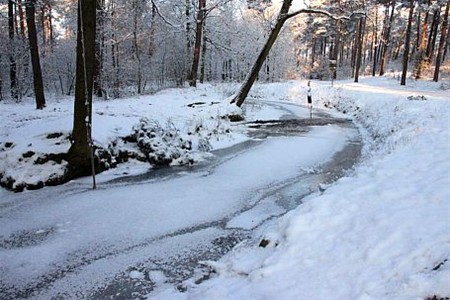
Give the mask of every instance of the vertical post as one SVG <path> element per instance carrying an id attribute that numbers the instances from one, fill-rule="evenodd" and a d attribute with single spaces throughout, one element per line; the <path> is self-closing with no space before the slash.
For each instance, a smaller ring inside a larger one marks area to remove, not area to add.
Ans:
<path id="1" fill-rule="evenodd" d="M 312 119 L 312 95 L 310 81 L 308 81 L 307 86 L 308 84 L 307 96 L 307 100 L 308 106 L 310 110 L 310 119 Z"/>

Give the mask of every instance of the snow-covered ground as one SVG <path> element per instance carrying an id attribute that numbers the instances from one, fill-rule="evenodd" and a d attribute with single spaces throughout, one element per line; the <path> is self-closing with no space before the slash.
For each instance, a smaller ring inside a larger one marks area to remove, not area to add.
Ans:
<path id="1" fill-rule="evenodd" d="M 205 155 L 202 150 L 199 142 L 215 148 L 224 147 L 231 143 L 241 141 L 244 137 L 236 131 L 231 137 L 229 122 L 223 121 L 222 117 L 226 115 L 239 112 L 237 108 L 233 111 L 231 106 L 219 102 L 226 97 L 227 91 L 225 87 L 215 87 L 207 85 L 197 89 L 169 89 L 150 97 L 146 96 L 131 99 L 106 101 L 98 100 L 93 103 L 93 138 L 96 145 L 117 152 L 121 150 L 138 151 L 136 145 L 125 144 L 121 138 L 129 136 L 133 133 L 133 127 L 138 134 L 140 120 L 148 127 L 152 127 L 158 131 L 171 131 L 177 135 L 174 139 L 180 137 L 192 143 L 192 159 L 201 160 Z M 63 160 L 61 164 L 51 161 L 44 163 L 35 163 L 49 153 L 57 154 L 67 152 L 70 146 L 69 136 L 73 125 L 73 98 L 64 98 L 49 101 L 47 109 L 41 110 L 35 110 L 30 99 L 21 103 L 2 103 L 0 137 L 0 172 L 3 176 L 2 181 L 6 181 L 10 178 L 14 179 L 13 189 L 27 185 L 35 185 L 48 179 L 64 174 L 67 163 Z M 163 150 L 174 151 L 167 144 Z M 161 137 L 157 136 L 157 143 L 161 143 Z"/>
<path id="2" fill-rule="evenodd" d="M 406 87 L 399 87 L 397 80 L 386 78 L 363 78 L 360 83 L 336 82 L 334 90 L 328 87 L 329 83 L 313 83 L 313 94 L 318 106 L 325 104 L 336 108 L 354 119 L 363 132 L 365 145 L 364 160 L 351 175 L 342 178 L 322 192 L 309 195 L 299 207 L 264 230 L 261 238 L 270 242 L 266 247 L 258 247 L 259 241 L 253 244 L 243 243 L 218 262 L 207 262 L 217 274 L 211 274 L 212 278 L 198 285 L 188 280 L 188 293 L 178 293 L 171 289 L 164 289 L 148 297 L 158 299 L 421 299 L 435 296 L 450 297 L 450 93 L 440 89 L 440 84 L 428 82 L 412 82 Z M 296 83 L 272 85 L 274 93 L 295 95 L 298 91 Z M 303 101 L 304 96 L 292 97 Z"/>
<path id="3" fill-rule="evenodd" d="M 152 273 L 153 280 L 158 281 L 157 289 L 147 297 L 157 299 L 420 299 L 431 296 L 450 297 L 450 99 L 447 91 L 440 90 L 440 85 L 429 82 L 411 82 L 409 87 L 400 87 L 395 79 L 386 78 L 363 78 L 359 84 L 341 81 L 330 88 L 329 83 L 313 82 L 314 106 L 322 108 L 326 105 L 334 115 L 352 118 L 360 128 L 364 144 L 363 160 L 351 173 L 321 191 L 309 195 L 298 208 L 259 229 L 261 240 L 243 242 L 219 262 L 205 262 L 218 274 L 200 284 L 194 284 L 195 279 L 186 281 L 187 292 L 181 293 L 167 283 L 161 273 Z M 54 290 L 65 291 L 68 298 L 77 298 L 69 291 L 91 287 L 113 277 L 113 273 L 138 263 L 154 251 L 169 256 L 175 248 L 202 246 L 208 236 L 217 237 L 217 229 L 209 229 L 190 235 L 198 237 L 198 245 L 192 245 L 192 236 L 186 235 L 164 248 L 146 248 L 145 244 L 154 237 L 165 236 L 183 228 L 225 217 L 242 206 L 243 195 L 254 192 L 262 185 L 273 183 L 274 176 L 279 184 L 305 168 L 312 168 L 341 148 L 347 137 L 334 126 L 314 129 L 303 137 L 269 139 L 267 143 L 218 167 L 213 174 L 192 174 L 155 184 L 151 181 L 129 186 L 102 186 L 107 180 L 122 175 L 148 172 L 149 165 L 137 162 L 129 163 L 99 175 L 100 190 L 88 192 L 89 178 L 80 179 L 63 186 L 15 194 L 0 188 L 1 225 L 0 274 L 1 284 L 23 288 L 50 270 L 58 280 L 58 266 L 63 265 L 62 279 L 52 284 Z M 197 89 L 167 90 L 154 95 L 125 100 L 99 101 L 94 104 L 94 140 L 105 147 L 118 137 L 128 135 L 143 116 L 163 124 L 169 121 L 184 134 L 201 124 L 209 129 L 193 140 L 194 144 L 209 133 L 215 132 L 208 140 L 216 150 L 248 139 L 239 125 L 232 125 L 220 118 L 227 105 L 210 104 L 228 97 L 232 87 L 204 85 Z M 61 169 L 61 165 L 30 169 L 29 158 L 18 159 L 25 152 L 44 153 L 67 150 L 69 143 L 63 139 L 71 130 L 72 101 L 60 100 L 37 112 L 31 103 L 13 104 L 1 103 L 0 117 L 2 121 L 0 132 L 2 170 L 24 180 L 35 180 Z M 254 87 L 251 98 L 304 104 L 306 83 L 292 81 Z M 248 105 L 247 119 L 276 119 L 285 112 L 268 106 Z M 7 243 L 16 234 L 25 234 L 20 246 Z M 248 219 L 234 218 L 228 224 L 246 227 Z M 296 112 L 301 117 L 308 117 L 308 111 L 299 107 Z M 62 132 L 62 138 L 48 139 L 47 134 Z M 132 270 L 129 277 L 136 278 L 144 275 Z M 96 261 L 83 269 L 76 269 L 90 260 Z M 38 239 L 28 245 L 27 234 Z M 56 295 L 51 292 L 38 295 L 42 298 Z M 268 243 L 265 247 L 258 247 L 262 238 Z M 207 157 L 198 151 L 196 159 Z M 191 106 L 195 102 L 206 103 Z"/>
<path id="4" fill-rule="evenodd" d="M 171 281 L 177 272 L 189 274 L 190 260 L 198 256 L 215 257 L 233 244 L 234 236 L 243 235 L 266 220 L 285 213 L 287 208 L 275 202 L 282 200 L 281 188 L 292 184 L 298 176 L 312 175 L 353 137 L 357 135 L 356 129 L 329 125 L 315 127 L 287 137 L 279 134 L 269 138 L 256 137 L 251 140 L 252 147 L 245 146 L 217 158 L 193 147 L 193 158 L 208 160 L 193 167 L 167 169 L 152 168 L 149 163 L 131 160 L 97 176 L 98 189 L 90 190 L 90 178 L 81 178 L 60 186 L 16 193 L 0 189 L 0 298 L 26 298 L 49 299 L 53 297 L 79 298 L 89 296 L 93 289 L 102 288 L 119 279 L 121 288 L 138 284 L 126 280 L 137 280 L 150 286 L 155 280 L 155 270 L 171 272 Z M 170 134 L 181 136 L 199 145 L 201 139 L 208 139 L 208 144 L 216 150 L 251 139 L 244 132 L 247 127 L 242 124 L 235 125 L 221 117 L 236 109 L 227 105 L 228 87 L 207 85 L 197 89 L 167 90 L 152 96 L 94 103 L 94 139 L 97 144 L 106 145 L 131 132 L 148 124 L 143 117 L 163 125 L 170 122 Z M 5 148 L 1 153 L 3 170 L 25 180 L 37 180 L 46 176 L 47 166 L 33 163 L 37 156 L 53 151 L 64 151 L 70 145 L 65 137 L 70 130 L 71 100 L 63 100 L 50 103 L 44 112 L 38 110 L 33 118 L 33 103 L 3 103 L 5 124 L 1 141 Z M 287 103 L 253 104 L 246 106 L 246 120 L 273 120 L 288 115 L 299 118 L 309 118 L 308 108 Z M 303 189 L 290 192 L 290 195 L 309 193 L 309 183 L 305 183 Z M 56 132 L 64 135 L 49 140 L 48 135 Z M 214 246 L 213 241 L 228 241 L 222 246 Z M 29 151 L 35 153 L 29 157 L 22 156 Z M 173 265 L 177 261 L 184 261 L 184 265 Z M 110 295 L 107 290 L 100 298 Z M 55 168 L 64 169 L 58 163 Z"/>

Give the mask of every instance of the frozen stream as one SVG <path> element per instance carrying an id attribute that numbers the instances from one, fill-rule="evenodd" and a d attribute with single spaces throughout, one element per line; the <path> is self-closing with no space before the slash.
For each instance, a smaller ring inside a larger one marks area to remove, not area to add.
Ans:
<path id="1" fill-rule="evenodd" d="M 214 159 L 192 168 L 163 169 L 146 174 L 115 179 L 103 184 L 96 190 L 89 190 L 84 183 L 76 181 L 60 186 L 16 194 L 1 191 L 0 214 L 0 298 L 67 299 L 126 299 L 142 297 L 160 284 L 169 282 L 182 290 L 182 281 L 194 275 L 199 261 L 218 258 L 244 239 L 258 239 L 257 233 L 273 220 L 300 204 L 303 196 L 318 190 L 319 184 L 332 182 L 359 159 L 361 145 L 358 131 L 349 121 L 329 118 L 326 114 L 315 114 L 313 121 L 295 118 L 296 105 L 279 103 L 276 108 L 286 112 L 281 121 L 248 124 L 249 134 L 253 139 L 226 149 L 216 151 Z"/>

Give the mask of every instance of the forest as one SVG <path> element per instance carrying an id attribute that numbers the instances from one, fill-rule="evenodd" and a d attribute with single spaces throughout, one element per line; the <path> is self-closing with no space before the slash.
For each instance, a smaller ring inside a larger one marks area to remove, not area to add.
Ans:
<path id="1" fill-rule="evenodd" d="M 151 93 L 167 87 L 181 87 L 186 84 L 194 85 L 198 82 L 243 82 L 272 29 L 279 11 L 279 1 L 261 0 L 171 0 L 97 0 L 96 5 L 96 28 L 94 82 L 94 94 L 99 97 L 118 98 L 130 95 Z M 389 71 L 405 68 L 415 80 L 430 75 L 437 82 L 441 73 L 448 75 L 448 67 L 440 67 L 447 62 L 450 35 L 448 29 L 448 0 L 400 0 L 334 1 L 314 0 L 310 1 L 284 1 L 303 8 L 310 8 L 313 12 L 300 14 L 285 25 L 274 46 L 264 59 L 258 78 L 259 81 L 273 82 L 293 78 L 343 79 L 360 75 L 382 75 Z M 24 97 L 35 97 L 45 101 L 44 96 L 73 95 L 75 91 L 76 64 L 77 0 L 9 0 L 0 6 L 0 48 L 0 99 L 12 99 L 19 102 Z M 356 12 L 363 13 L 348 19 L 343 19 Z M 314 13 L 314 9 L 329 13 L 329 15 Z"/>
<path id="2" fill-rule="evenodd" d="M 450 96 L 450 35 L 448 27 L 450 0 L 0 0 L 0 299 L 413 299 L 434 300 L 450 298 Z"/>
<path id="3" fill-rule="evenodd" d="M 93 99 L 118 99 L 135 95 L 151 94 L 169 87 L 196 87 L 197 83 L 212 83 L 235 82 L 243 84 L 230 101 L 241 107 L 254 82 L 272 82 L 302 78 L 328 80 L 354 78 L 357 83 L 360 76 L 379 76 L 401 70 L 398 74 L 399 85 L 405 85 L 406 81 L 432 77 L 437 82 L 444 77 L 443 88 L 449 77 L 448 51 L 450 36 L 448 29 L 449 1 L 435 0 L 324 1 L 320 0 L 305 2 L 290 0 L 277 1 L 261 0 L 188 0 L 184 1 L 142 0 L 123 1 L 119 0 L 65 0 L 11 0 L 0 6 L 1 17 L 0 100 L 19 102 L 26 97 L 35 97 L 36 109 L 45 109 L 46 97 L 55 98 L 74 95 L 74 119 L 71 137 L 72 145 L 68 152 L 49 159 L 59 161 L 63 159 L 69 162 L 68 179 L 102 171 L 98 163 L 98 155 L 91 137 Z"/>

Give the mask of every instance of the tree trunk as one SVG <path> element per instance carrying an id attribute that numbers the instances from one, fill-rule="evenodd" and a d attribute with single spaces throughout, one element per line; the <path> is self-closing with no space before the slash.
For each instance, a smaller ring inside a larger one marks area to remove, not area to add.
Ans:
<path id="1" fill-rule="evenodd" d="M 20 31 L 23 39 L 25 39 L 25 19 L 24 15 L 23 8 L 22 0 L 18 0 L 17 2 L 18 6 L 19 17 Z"/>
<path id="2" fill-rule="evenodd" d="M 335 33 L 334 46 L 331 59 L 336 61 L 336 65 L 337 67 L 338 55 L 340 46 L 341 32 L 340 25 L 340 21 L 338 20 L 335 25 L 336 27 Z M 337 68 L 334 68 L 332 71 L 332 75 L 333 79 L 337 79 Z"/>
<path id="3" fill-rule="evenodd" d="M 410 48 L 412 22 L 414 9 L 415 1 L 411 0 L 410 1 L 409 13 L 408 20 L 407 30 L 406 32 L 405 47 L 403 57 L 403 63 L 401 79 L 401 85 L 406 85 L 406 81 L 408 65 Z"/>
<path id="4" fill-rule="evenodd" d="M 33 73 L 34 90 L 36 101 L 36 109 L 43 109 L 46 103 L 45 100 L 44 91 L 40 61 L 36 28 L 35 19 L 35 0 L 29 0 L 26 5 L 26 13 L 28 32 L 28 36 Z"/>
<path id="5" fill-rule="evenodd" d="M 414 52 L 417 51 L 418 51 L 420 46 L 420 26 L 421 21 L 420 12 L 417 13 L 416 28 L 416 32 L 415 47 L 412 48 L 412 54 L 416 53 Z"/>
<path id="6" fill-rule="evenodd" d="M 136 77 L 137 93 L 140 94 L 142 93 L 142 81 L 141 62 L 140 49 L 138 41 L 138 33 L 139 27 L 138 29 L 139 21 L 139 15 L 141 8 L 138 3 L 138 0 L 134 0 L 133 5 L 134 12 L 133 13 L 133 50 L 135 58 L 137 63 L 136 70 Z"/>
<path id="7" fill-rule="evenodd" d="M 54 34 L 53 25 L 52 10 L 52 6 L 50 2 L 48 5 L 48 8 L 47 20 L 49 35 L 50 51 L 53 52 L 54 44 Z"/>
<path id="8" fill-rule="evenodd" d="M 292 0 L 284 0 L 275 24 L 272 28 L 268 38 L 246 78 L 237 95 L 233 99 L 230 103 L 235 103 L 239 107 L 242 105 L 258 75 L 260 70 L 264 63 L 265 59 L 269 53 L 279 34 L 284 24 L 287 20 L 287 15 L 292 4 Z"/>
<path id="9" fill-rule="evenodd" d="M 447 29 L 447 36 L 444 43 L 444 47 L 442 59 L 442 62 L 444 62 L 447 56 L 448 49 L 450 48 L 450 30 Z"/>
<path id="10" fill-rule="evenodd" d="M 422 26 L 422 33 L 420 37 L 419 45 L 418 50 L 418 57 L 416 65 L 415 76 L 416 79 L 420 79 L 422 74 L 422 71 L 425 66 L 426 63 L 425 58 L 426 39 L 428 28 L 428 20 L 429 14 L 428 10 L 425 14 L 424 20 Z M 428 0 L 428 5 L 430 5 L 430 0 Z M 416 24 L 419 28 L 420 24 L 420 23 Z M 418 13 L 419 17 L 419 21 L 420 19 L 420 13 Z"/>
<path id="11" fill-rule="evenodd" d="M 378 26 L 378 5 L 375 5 L 375 22 L 373 30 L 373 38 L 374 40 L 373 45 L 374 45 L 372 57 L 373 61 L 372 72 L 372 76 L 375 76 L 378 62 L 378 34 L 377 30 Z"/>
<path id="12" fill-rule="evenodd" d="M 93 78 L 95 59 L 95 44 L 96 22 L 96 0 L 78 0 L 78 18 L 76 68 L 76 77 L 73 126 L 72 137 L 72 144 L 68 154 L 69 168 L 70 175 L 75 177 L 89 175 L 92 173 L 91 155 L 92 155 L 91 148 L 92 139 L 91 134 Z"/>
<path id="13" fill-rule="evenodd" d="M 382 47 L 383 48 L 382 53 L 380 64 L 380 71 L 379 75 L 382 76 L 384 75 L 387 62 L 387 55 L 391 37 L 390 38 L 391 29 L 393 22 L 395 10 L 396 0 L 392 0 L 391 7 L 391 13 L 389 19 L 388 25 L 386 30 L 385 35 L 383 38 L 383 42 Z M 412 1 L 414 0 L 409 0 Z"/>
<path id="14" fill-rule="evenodd" d="M 10 90 L 12 98 L 18 100 L 17 79 L 17 69 L 15 55 L 15 44 L 14 35 L 15 31 L 14 14 L 14 0 L 8 0 L 8 24 L 9 38 L 10 46 L 9 50 L 10 52 L 9 56 L 10 66 Z"/>
<path id="15" fill-rule="evenodd" d="M 102 73 L 103 69 L 103 57 L 105 34 L 104 35 L 105 13 L 105 0 L 99 0 L 95 3 L 97 3 L 97 11 L 99 14 L 99 18 L 97 18 L 97 22 L 98 22 L 96 30 L 97 30 L 97 35 L 95 47 L 95 56 L 94 77 L 94 94 L 98 97 L 102 97 L 103 95 Z"/>
<path id="16" fill-rule="evenodd" d="M 202 46 L 201 57 L 200 76 L 200 80 L 199 78 L 200 83 L 202 83 L 204 82 L 205 74 L 206 56 L 207 47 L 206 46 L 206 34 L 204 31 L 203 36 Z M 205 31 L 205 22 L 203 22 L 204 29 L 202 30 Z"/>
<path id="17" fill-rule="evenodd" d="M 438 48 L 438 52 L 436 58 L 435 68 L 434 72 L 433 81 L 438 82 L 439 76 L 439 72 L 440 66 L 442 62 L 442 55 L 443 49 L 447 35 L 448 25 L 449 10 L 450 4 L 450 0 L 448 0 L 447 3 L 441 29 L 441 35 Z"/>
<path id="18" fill-rule="evenodd" d="M 192 46 L 190 34 L 191 34 L 191 4 L 191 0 L 186 0 L 185 7 L 185 17 L 186 23 L 185 30 L 186 44 L 186 48 L 185 59 L 186 63 L 184 66 L 185 70 L 184 70 L 187 81 L 189 81 L 192 79 L 190 78 L 191 74 L 189 70 L 188 72 L 188 67 L 190 60 L 191 46 Z"/>
<path id="19" fill-rule="evenodd" d="M 202 40 L 203 26 L 204 16 L 205 14 L 206 0 L 198 0 L 198 7 L 196 27 L 196 32 L 194 48 L 194 53 L 191 71 L 189 79 L 189 85 L 195 87 L 196 85 L 198 69 L 201 49 Z"/>
<path id="20" fill-rule="evenodd" d="M 362 18 L 360 18 L 359 21 L 357 39 L 357 49 L 356 60 L 355 75 L 354 82 L 358 82 L 359 80 L 359 75 L 361 64 L 363 43 L 364 31 L 364 27 L 365 20 Z"/>
<path id="21" fill-rule="evenodd" d="M 426 54 L 427 59 L 430 60 L 433 56 L 436 39 L 438 31 L 439 23 L 440 9 L 436 9 L 434 12 L 429 36 L 427 45 Z"/>

